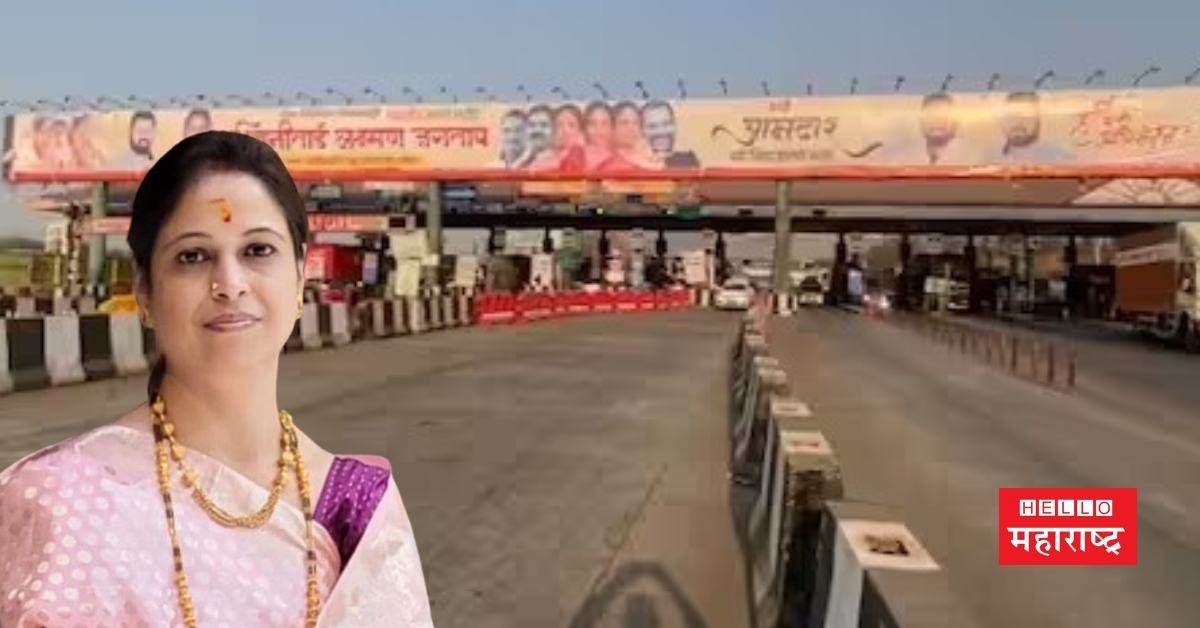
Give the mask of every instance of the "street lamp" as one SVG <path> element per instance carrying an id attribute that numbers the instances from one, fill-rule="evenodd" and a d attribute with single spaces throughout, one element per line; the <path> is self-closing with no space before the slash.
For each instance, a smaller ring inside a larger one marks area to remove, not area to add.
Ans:
<path id="1" fill-rule="evenodd" d="M 326 95 L 332 96 L 336 95 L 341 97 L 345 100 L 345 104 L 349 105 L 353 103 L 352 97 L 345 93 L 341 91 L 331 87 L 327 87 L 325 91 Z"/>
<path id="2" fill-rule="evenodd" d="M 813 84 L 810 82 L 806 84 L 806 95 L 808 96 L 812 96 L 814 92 Z"/>
<path id="3" fill-rule="evenodd" d="M 68 106 L 72 106 L 74 104 L 78 104 L 90 109 L 95 110 L 99 108 L 96 103 L 91 102 L 84 98 L 77 96 L 68 95 L 63 98 L 63 102 Z"/>
<path id="4" fill-rule="evenodd" d="M 412 97 L 416 103 L 423 103 L 424 101 L 423 97 L 409 86 L 405 86 L 402 90 L 402 94 L 408 95 Z"/>
<path id="5" fill-rule="evenodd" d="M 999 73 L 993 73 L 988 82 L 987 87 L 987 91 L 992 92 L 999 83 L 1001 77 Z"/>
<path id="6" fill-rule="evenodd" d="M 375 96 L 380 103 L 386 103 L 388 99 L 384 95 L 378 92 L 370 87 L 365 87 L 363 90 L 363 94 L 366 96 Z"/>
<path id="7" fill-rule="evenodd" d="M 497 100 L 496 94 L 491 94 L 485 86 L 477 86 L 474 91 L 477 96 L 484 97 L 488 102 L 493 102 Z"/>
<path id="8" fill-rule="evenodd" d="M 151 100 L 147 99 L 140 98 L 134 95 L 127 96 L 127 102 L 131 104 L 141 103 L 148 106 L 153 109 L 153 108 L 157 108 L 157 103 Z"/>
<path id="9" fill-rule="evenodd" d="M 1184 84 L 1189 86 L 1200 74 L 1200 67 L 1198 67 L 1195 69 L 1185 77 Z"/>
<path id="10" fill-rule="evenodd" d="M 859 85 L 859 81 L 858 77 L 853 77 L 851 82 L 850 87 L 849 93 L 853 95 L 857 93 L 858 85 Z"/>
<path id="11" fill-rule="evenodd" d="M 101 105 L 106 102 L 110 103 L 116 107 L 123 107 L 125 104 L 113 98 L 105 96 L 101 96 L 97 98 L 96 103 Z"/>
<path id="12" fill-rule="evenodd" d="M 517 84 L 516 89 L 517 93 L 524 95 L 526 102 L 531 102 L 532 97 L 527 91 L 523 84 Z"/>
<path id="13" fill-rule="evenodd" d="M 268 91 L 263 93 L 262 97 L 266 99 L 272 100 L 276 100 L 279 106 L 285 105 L 286 101 L 285 97 L 281 95 L 277 95 L 272 92 Z"/>
<path id="14" fill-rule="evenodd" d="M 637 80 L 634 84 L 636 88 L 640 91 L 641 97 L 644 100 L 648 100 L 650 97 L 648 92 L 644 84 L 641 80 Z"/>
<path id="15" fill-rule="evenodd" d="M 592 85 L 600 94 L 603 100 L 609 100 L 610 98 L 608 91 L 604 87 L 603 85 L 598 82 L 594 82 Z"/>
<path id="16" fill-rule="evenodd" d="M 763 95 L 768 97 L 771 95 L 769 86 L 767 81 L 763 80 L 760 84 L 763 92 Z"/>
<path id="17" fill-rule="evenodd" d="M 210 98 L 203 94 L 197 94 L 195 97 L 196 101 L 203 105 L 207 99 L 210 107 L 222 107 L 222 103 L 216 99 Z"/>
<path id="18" fill-rule="evenodd" d="M 687 96 L 687 92 L 685 83 L 683 79 L 679 78 L 677 81 L 677 85 L 679 92 L 681 100 L 686 100 Z"/>
<path id="19" fill-rule="evenodd" d="M 189 101 L 181 98 L 175 97 L 171 97 L 168 102 L 169 104 L 174 105 L 181 108 L 190 106 Z M 104 99 L 102 96 L 97 102 L 102 103 Z"/>
<path id="20" fill-rule="evenodd" d="M 560 86 L 555 85 L 551 88 L 550 92 L 560 95 L 563 100 L 569 100 L 570 98 L 569 94 Z"/>
<path id="21" fill-rule="evenodd" d="M 457 94 L 449 91 L 447 86 L 441 86 L 439 91 L 442 95 L 444 97 L 448 95 L 451 97 L 453 103 L 458 103 L 458 99 Z"/>
<path id="22" fill-rule="evenodd" d="M 723 96 L 728 96 L 728 86 L 726 80 L 723 78 L 718 81 Z"/>
<path id="23" fill-rule="evenodd" d="M 894 92 L 899 92 L 905 83 L 906 81 L 906 77 L 902 75 L 898 75 L 895 80 L 894 87 Z"/>
<path id="24" fill-rule="evenodd" d="M 948 74 L 944 78 L 940 90 L 941 93 L 945 93 L 948 91 L 950 83 L 952 82 L 954 78 L 953 74 Z"/>
<path id="25" fill-rule="evenodd" d="M 39 99 L 35 101 L 35 104 L 43 106 L 52 106 L 57 108 L 61 111 L 65 111 L 65 107 L 62 103 L 55 101 L 47 99 Z"/>
<path id="26" fill-rule="evenodd" d="M 1147 68 L 1134 79 L 1132 85 L 1134 87 L 1138 87 L 1143 79 L 1153 74 L 1160 72 L 1162 70 L 1158 66 L 1152 65 Z"/>
<path id="27" fill-rule="evenodd" d="M 237 94 L 230 94 L 225 97 L 226 101 L 234 101 L 246 106 L 256 106 L 258 103 L 251 98 Z"/>
<path id="28" fill-rule="evenodd" d="M 1046 82 L 1050 79 L 1055 77 L 1055 74 L 1053 70 L 1047 70 L 1035 80 L 1034 85 L 1035 89 L 1041 89 Z"/>
<path id="29" fill-rule="evenodd" d="M 311 105 L 315 106 L 319 104 L 319 99 L 314 96 L 302 91 L 298 91 L 294 97 L 298 99 L 306 99 L 310 101 Z"/>
<path id="30" fill-rule="evenodd" d="M 1084 85 L 1089 86 L 1093 84 L 1096 80 L 1101 80 L 1105 77 L 1106 73 L 1104 69 L 1096 68 L 1085 80 Z"/>

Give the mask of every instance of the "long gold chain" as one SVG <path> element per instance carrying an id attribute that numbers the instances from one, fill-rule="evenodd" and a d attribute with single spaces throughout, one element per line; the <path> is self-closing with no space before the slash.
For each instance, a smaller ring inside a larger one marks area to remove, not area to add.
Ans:
<path id="1" fill-rule="evenodd" d="M 294 455 L 288 446 L 286 430 L 281 437 L 281 452 L 277 470 L 267 501 L 258 511 L 247 515 L 233 515 L 216 505 L 212 498 L 200 487 L 197 474 L 186 461 L 184 448 L 176 441 L 173 425 L 166 416 L 164 401 L 159 396 L 150 407 L 156 423 L 161 424 L 171 457 L 179 468 L 184 486 L 190 489 L 192 497 L 199 507 L 220 525 L 227 527 L 255 528 L 263 526 L 271 517 L 278 504 L 286 483 L 286 472 L 294 462 Z M 283 422 L 283 411 L 280 411 L 280 422 Z"/>
<path id="2" fill-rule="evenodd" d="M 153 425 L 156 449 L 157 476 L 166 514 L 168 531 L 171 543 L 176 586 L 185 628 L 193 628 L 197 626 L 194 606 L 184 569 L 170 487 L 170 461 L 174 448 L 179 446 L 168 432 L 173 432 L 172 426 L 166 419 L 165 405 L 159 396 L 152 405 L 155 420 Z M 281 446 L 286 455 L 281 456 L 280 465 L 281 473 L 288 468 L 293 468 L 300 494 L 305 523 L 306 610 L 305 628 L 315 628 L 319 612 L 318 564 L 315 551 L 311 494 L 307 470 L 299 449 L 299 442 L 291 415 L 285 411 L 280 411 L 280 420 L 282 428 Z M 196 493 L 194 473 L 192 479 L 193 497 Z"/>

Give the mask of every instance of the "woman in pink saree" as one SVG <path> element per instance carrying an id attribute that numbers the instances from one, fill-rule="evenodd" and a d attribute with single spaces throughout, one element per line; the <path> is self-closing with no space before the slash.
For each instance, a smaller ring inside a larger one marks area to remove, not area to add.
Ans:
<path id="1" fill-rule="evenodd" d="M 299 314 L 308 228 L 304 203 L 279 157 L 265 143 L 237 133 L 208 132 L 183 140 L 157 162 L 138 188 L 128 240 L 139 272 L 137 295 L 144 323 L 154 327 L 161 357 L 151 373 L 147 402 L 111 423 L 28 456 L 0 474 L 0 626 L 18 628 L 49 626 L 233 626 L 433 626 L 412 527 L 387 463 L 383 459 L 330 455 L 302 433 L 276 401 L 279 354 Z"/>

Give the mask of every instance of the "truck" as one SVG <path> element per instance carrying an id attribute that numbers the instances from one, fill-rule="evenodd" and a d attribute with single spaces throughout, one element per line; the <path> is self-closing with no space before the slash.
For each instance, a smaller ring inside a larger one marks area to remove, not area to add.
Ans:
<path id="1" fill-rule="evenodd" d="M 1149 231 L 1129 235 L 1119 239 L 1114 260 L 1116 280 L 1116 317 L 1131 324 L 1140 331 L 1177 343 L 1190 351 L 1200 351 L 1200 302 L 1197 298 L 1197 253 L 1200 249 L 1200 222 L 1175 224 Z"/>

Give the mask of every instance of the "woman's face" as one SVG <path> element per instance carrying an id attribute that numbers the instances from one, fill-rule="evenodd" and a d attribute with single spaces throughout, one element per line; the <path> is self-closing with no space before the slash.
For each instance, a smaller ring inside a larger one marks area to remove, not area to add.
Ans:
<path id="1" fill-rule="evenodd" d="M 586 124 L 586 132 L 588 144 L 593 147 L 607 149 L 611 146 L 613 134 L 613 125 L 611 114 L 605 108 L 595 108 L 588 114 Z"/>
<path id="2" fill-rule="evenodd" d="M 560 113 L 556 116 L 555 123 L 555 137 L 556 147 L 560 149 L 564 149 L 583 144 L 583 136 L 579 118 L 568 110 Z"/>
<path id="3" fill-rule="evenodd" d="M 258 179 L 245 173 L 225 172 L 205 176 L 185 194 L 157 237 L 151 263 L 152 292 L 138 295 L 150 312 L 156 332 L 156 340 L 173 371 L 195 369 L 199 375 L 216 372 L 235 373 L 274 362 L 291 333 L 296 317 L 302 260 L 296 260 L 283 210 Z"/>
<path id="4" fill-rule="evenodd" d="M 621 149 L 632 149 L 636 148 L 641 137 L 642 127 L 640 115 L 636 110 L 629 108 L 622 108 L 617 115 L 615 125 L 615 142 L 617 147 Z"/>

